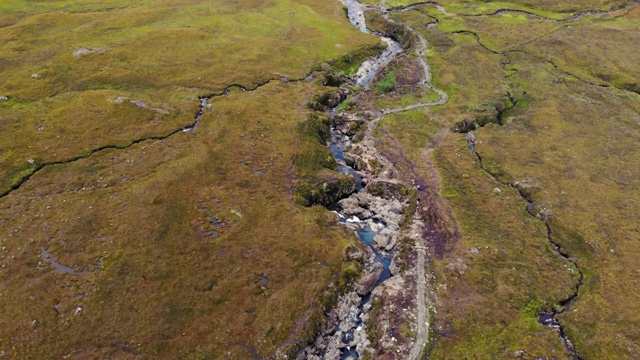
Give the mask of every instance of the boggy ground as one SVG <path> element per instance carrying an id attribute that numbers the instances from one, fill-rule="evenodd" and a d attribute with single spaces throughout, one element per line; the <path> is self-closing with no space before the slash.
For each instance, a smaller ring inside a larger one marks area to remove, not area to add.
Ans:
<path id="1" fill-rule="evenodd" d="M 536 358 L 631 359 L 639 357 L 637 257 L 638 229 L 633 214 L 638 213 L 638 138 L 640 98 L 637 93 L 637 32 L 639 7 L 636 2 L 552 2 L 494 2 L 486 3 L 441 1 L 442 8 L 429 4 L 391 13 L 391 17 L 409 24 L 426 36 L 431 46 L 427 54 L 433 69 L 435 85 L 451 95 L 448 104 L 389 116 L 380 123 L 379 133 L 387 153 L 409 159 L 419 173 L 438 187 L 452 209 L 460 229 L 460 237 L 450 237 L 442 257 L 435 253 L 436 335 L 429 353 L 431 358 Z M 565 346 L 555 331 L 537 323 L 539 312 L 555 310 L 564 333 L 573 346 Z M 388 1 L 386 6 L 405 6 L 411 3 Z"/>
<path id="2" fill-rule="evenodd" d="M 308 165 L 294 159 L 316 145 L 300 128 L 309 118 L 308 99 L 319 90 L 320 76 L 298 82 L 323 62 L 339 58 L 344 69 L 356 66 L 359 52 L 379 44 L 377 38 L 361 34 L 350 26 L 338 2 L 274 1 L 209 2 L 197 1 L 82 2 L 52 1 L 37 3 L 18 1 L 1 4 L 0 61 L 0 102 L 0 166 L 2 170 L 0 213 L 0 354 L 13 358 L 238 358 L 283 354 L 309 335 L 334 291 L 330 286 L 346 268 L 342 252 L 356 241 L 336 223 L 335 217 L 319 207 L 305 208 L 294 205 L 293 188 Z M 198 111 L 203 110 L 197 129 L 186 132 L 180 130 L 194 124 Z M 202 110 L 199 96 L 213 96 Z M 224 88 L 240 83 L 222 95 Z"/>

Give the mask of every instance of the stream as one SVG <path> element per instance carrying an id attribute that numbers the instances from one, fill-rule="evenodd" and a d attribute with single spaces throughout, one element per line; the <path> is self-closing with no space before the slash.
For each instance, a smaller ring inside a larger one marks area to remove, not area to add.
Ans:
<path id="1" fill-rule="evenodd" d="M 353 163 L 352 138 L 333 121 L 337 111 L 334 107 L 330 112 L 333 125 L 329 146 L 338 165 L 338 172 L 353 176 L 357 181 L 357 192 L 339 202 L 335 209 L 340 221 L 356 233 L 366 252 L 362 259 L 363 267 L 362 278 L 354 285 L 355 289 L 340 296 L 335 307 L 328 315 L 327 325 L 319 332 L 313 344 L 299 353 L 297 359 L 355 360 L 375 354 L 366 329 L 371 315 L 374 321 L 380 320 L 372 314 L 371 297 L 380 299 L 380 293 L 401 276 L 393 262 L 395 242 L 401 233 L 395 214 L 398 209 L 407 209 L 408 202 L 397 199 L 386 200 L 373 197 L 364 186 L 374 181 L 392 183 L 397 177 L 377 174 L 377 169 L 370 173 L 359 171 L 362 166 Z M 364 140 L 355 145 L 355 150 L 361 150 L 378 160 L 385 157 L 376 148 L 372 129 L 387 115 L 447 103 L 448 95 L 431 83 L 431 72 L 425 54 L 428 45 L 424 36 L 410 25 L 390 18 L 390 11 L 403 12 L 428 3 L 423 2 L 388 10 L 385 0 L 378 6 L 363 4 L 355 0 L 339 0 L 346 8 L 350 23 L 364 33 L 374 35 L 388 46 L 382 53 L 363 62 L 351 80 L 355 87 L 367 90 L 380 70 L 386 67 L 404 51 L 401 44 L 386 36 L 371 31 L 366 27 L 365 10 L 376 10 L 381 12 L 385 20 L 405 28 L 419 41 L 412 48 L 423 70 L 421 85 L 437 93 L 439 98 L 433 101 L 416 103 L 369 113 Z M 410 237 L 417 242 L 413 250 L 417 253 L 415 311 L 417 330 L 410 351 L 401 353 L 398 344 L 381 348 L 392 349 L 400 358 L 414 360 L 419 359 L 429 338 L 429 314 L 425 307 L 428 303 L 428 285 L 425 274 L 426 250 L 423 238 L 418 235 Z M 559 303 L 562 309 L 542 312 L 537 319 L 541 324 L 556 329 L 572 359 L 581 359 L 557 318 L 578 295 L 583 279 L 583 274 L 572 259 L 561 251 L 559 245 L 553 240 L 549 224 L 545 221 L 548 231 L 548 239 L 554 246 L 557 253 L 573 264 L 580 273 L 580 280 L 573 295 Z M 476 154 L 483 170 L 482 159 L 475 149 L 475 137 L 470 133 L 465 135 L 469 143 L 469 151 Z M 527 212 L 535 217 L 531 200 L 523 196 L 527 203 Z M 443 7 L 435 3 L 429 3 L 445 15 L 449 14 Z M 575 21 L 582 16 L 597 14 L 601 12 L 586 12 L 575 17 Z M 387 328 L 386 333 L 374 332 L 378 336 L 389 338 Z M 390 329 L 390 338 L 395 341 L 394 328 Z M 384 237 L 390 239 L 387 243 L 379 241 Z M 394 167 L 388 160 L 385 166 Z M 639 4 L 640 0 L 634 0 L 633 4 Z M 407 318 L 398 318 L 406 322 Z"/>
<path id="2" fill-rule="evenodd" d="M 427 47 L 427 40 L 414 28 L 389 18 L 385 2 L 380 6 L 365 5 L 355 0 L 339 0 L 347 9 L 347 15 L 350 23 L 361 31 L 377 37 L 388 46 L 382 53 L 364 61 L 352 78 L 352 86 L 367 90 L 380 70 L 387 66 L 404 51 L 400 43 L 384 35 L 370 31 L 366 26 L 365 10 L 380 10 L 386 20 L 404 27 L 419 40 L 414 49 L 423 71 L 420 85 L 437 93 L 440 99 L 374 112 L 372 118 L 363 119 L 348 113 L 346 121 L 336 121 L 336 107 L 328 111 L 332 121 L 331 136 L 329 144 L 339 172 L 353 176 L 357 181 L 357 191 L 347 198 L 340 200 L 334 208 L 341 222 L 355 233 L 361 242 L 365 254 L 360 254 L 360 260 L 363 265 L 362 275 L 350 291 L 340 296 L 334 308 L 329 312 L 327 322 L 316 336 L 315 341 L 297 355 L 297 359 L 320 360 L 353 360 L 375 354 L 373 346 L 393 351 L 405 359 L 415 360 L 419 358 L 429 335 L 429 314 L 427 310 L 427 276 L 425 272 L 426 254 L 423 235 L 424 223 L 414 213 L 410 234 L 403 233 L 415 242 L 416 263 L 413 274 L 412 284 L 405 283 L 406 278 L 394 263 L 395 247 L 400 238 L 404 212 L 410 207 L 410 201 L 392 190 L 403 186 L 408 189 L 408 185 L 398 180 L 394 165 L 376 149 L 376 142 L 372 130 L 385 115 L 442 104 L 448 101 L 448 95 L 431 84 L 430 69 L 424 54 Z M 376 325 L 377 329 L 367 329 L 375 304 L 370 304 L 372 297 L 392 302 L 390 307 L 377 310 L 395 318 Z M 351 120 L 368 122 L 363 141 L 352 144 L 352 133 L 342 127 Z M 401 344 L 397 342 L 396 326 L 415 322 L 416 337 Z M 360 159 L 367 158 L 381 163 L 378 170 L 359 171 L 361 167 L 353 157 Z M 414 303 L 415 310 L 404 309 L 400 314 L 392 314 L 393 309 L 401 298 Z M 372 195 L 364 186 L 374 183 L 384 189 L 382 197 Z M 376 344 L 372 344 L 367 333 L 372 331 L 377 334 Z"/>
<path id="3" fill-rule="evenodd" d="M 377 36 L 387 45 L 387 49 L 377 56 L 366 60 L 362 63 L 355 76 L 357 86 L 364 88 L 370 85 L 378 70 L 385 67 L 399 54 L 403 51 L 401 44 L 388 37 L 369 31 L 366 26 L 366 22 L 364 12 L 368 7 L 355 0 L 339 0 L 348 9 L 348 18 L 352 25 L 364 33 Z"/>
<path id="4" fill-rule="evenodd" d="M 387 238 L 390 230 L 387 226 L 385 215 L 378 213 L 375 204 L 366 205 L 368 215 L 361 219 L 353 214 L 349 214 L 338 204 L 336 212 L 341 222 L 354 231 L 365 249 L 363 276 L 369 279 L 373 284 L 369 283 L 365 290 L 354 291 L 342 296 L 332 314 L 327 328 L 317 337 L 314 350 L 308 350 L 298 358 L 315 359 L 349 360 L 361 358 L 370 345 L 366 329 L 367 312 L 366 307 L 370 301 L 372 290 L 392 276 L 390 268 L 394 253 L 392 240 L 389 246 L 380 246 L 380 238 Z M 381 54 L 364 61 L 353 78 L 356 86 L 365 89 L 370 86 L 378 71 L 386 66 L 403 51 L 401 44 L 380 34 L 375 34 L 367 29 L 364 14 L 366 6 L 354 0 L 339 0 L 346 6 L 349 20 L 353 26 L 368 34 L 376 35 L 388 46 Z M 329 147 L 338 165 L 338 172 L 353 176 L 357 181 L 357 191 L 355 195 L 368 195 L 364 189 L 363 177 L 369 178 L 369 174 L 361 173 L 347 164 L 343 151 L 351 142 L 351 137 L 343 133 L 336 126 L 332 126 Z M 329 111 L 332 121 L 336 113 L 335 108 Z M 399 202 L 394 199 L 393 205 L 400 207 Z M 391 231 L 396 231 L 400 229 L 396 224 Z"/>

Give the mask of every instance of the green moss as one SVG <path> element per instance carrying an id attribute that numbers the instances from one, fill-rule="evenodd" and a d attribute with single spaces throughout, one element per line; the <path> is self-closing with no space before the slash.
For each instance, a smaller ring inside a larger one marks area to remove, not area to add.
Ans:
<path id="1" fill-rule="evenodd" d="M 353 108 L 356 104 L 355 100 L 351 99 L 346 99 L 346 100 L 340 103 L 336 108 L 335 113 L 338 114 L 346 110 Z"/>
<path id="2" fill-rule="evenodd" d="M 374 85 L 379 92 L 385 93 L 389 92 L 395 89 L 397 85 L 395 73 L 391 72 L 386 75 L 384 79 L 374 84 Z"/>
<path id="3" fill-rule="evenodd" d="M 360 266 L 357 262 L 353 262 L 348 264 L 341 273 L 339 279 L 337 283 L 337 289 L 339 293 L 344 293 L 352 282 L 359 277 L 361 272 Z"/>
<path id="4" fill-rule="evenodd" d="M 330 150 L 327 148 L 326 143 L 330 137 L 329 120 L 327 116 L 321 116 L 315 113 L 309 115 L 308 119 L 298 125 L 297 130 L 298 137 L 300 142 L 298 151 L 294 158 L 293 162 L 298 176 L 305 178 L 312 176 L 317 172 L 323 169 L 327 169 L 334 170 L 336 167 L 336 163 Z"/>
<path id="5" fill-rule="evenodd" d="M 446 198 L 450 198 L 455 197 L 459 195 L 458 191 L 454 188 L 449 187 L 442 190 L 442 195 Z"/>

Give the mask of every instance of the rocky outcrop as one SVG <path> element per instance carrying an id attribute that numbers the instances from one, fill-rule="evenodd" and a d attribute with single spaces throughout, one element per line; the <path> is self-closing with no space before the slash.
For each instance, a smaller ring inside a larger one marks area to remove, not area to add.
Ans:
<path id="1" fill-rule="evenodd" d="M 321 94 L 314 96 L 311 100 L 308 105 L 309 108 L 316 111 L 327 111 L 337 106 L 346 99 L 347 93 L 346 89 L 339 89 L 327 91 Z"/>
<path id="2" fill-rule="evenodd" d="M 340 360 L 342 349 L 349 348 L 354 348 L 360 353 L 364 353 L 364 350 L 370 347 L 370 342 L 367 338 L 365 325 L 362 324 L 362 319 L 366 317 L 362 312 L 361 308 L 362 298 L 357 292 L 353 291 L 341 297 L 338 303 L 329 314 L 327 323 L 323 327 L 321 331 L 322 336 L 317 337 L 315 342 L 306 348 L 299 354 L 298 358 L 303 359 L 325 359 Z"/>
<path id="3" fill-rule="evenodd" d="M 101 53 L 99 54 L 106 52 L 107 50 L 103 48 L 81 48 L 73 52 L 73 56 L 78 57 L 94 53 Z"/>
<path id="4" fill-rule="evenodd" d="M 303 206 L 309 206 L 317 204 L 327 206 L 331 206 L 341 199 L 353 193 L 357 190 L 358 182 L 353 176 L 333 172 L 331 173 L 325 173 L 314 181 L 301 184 L 296 189 L 296 201 Z"/>
<path id="5" fill-rule="evenodd" d="M 408 196 L 409 192 L 405 186 L 399 183 L 387 181 L 382 181 L 374 181 L 368 184 L 367 187 L 368 192 L 375 196 L 384 198 L 385 199 L 402 199 Z"/>

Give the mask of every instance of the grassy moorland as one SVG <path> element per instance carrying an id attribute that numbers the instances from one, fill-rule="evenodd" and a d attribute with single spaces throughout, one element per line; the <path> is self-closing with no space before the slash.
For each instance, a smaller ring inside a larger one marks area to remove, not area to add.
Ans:
<path id="1" fill-rule="evenodd" d="M 3 152 L 0 164 L 5 171 L 0 182 L 0 194 L 39 164 L 61 161 L 102 146 L 116 145 L 152 135 L 163 135 L 177 128 L 190 124 L 199 104 L 197 96 L 221 91 L 228 84 L 240 84 L 250 89 L 271 79 L 299 79 L 307 75 L 313 65 L 356 51 L 373 41 L 345 26 L 336 26 L 338 21 L 343 22 L 341 8 L 333 4 L 311 7 L 310 2 L 281 0 L 234 3 L 197 1 L 154 1 L 118 9 L 121 3 L 117 1 L 104 12 L 89 3 L 47 2 L 47 6 L 31 8 L 20 2 L 8 8 L 7 13 L 20 14 L 21 18 L 10 21 L 0 31 L 1 52 L 0 95 L 9 97 L 9 101 L 2 104 Z M 128 101 L 121 103 L 108 101 L 123 97 L 147 104 L 149 108 L 140 108 Z"/>
<path id="2" fill-rule="evenodd" d="M 416 173 L 432 180 L 454 213 L 462 235 L 445 246 L 449 252 L 434 260 L 436 305 L 437 309 L 434 342 L 430 351 L 431 358 L 573 358 L 553 330 L 536 323 L 539 312 L 555 309 L 566 334 L 582 359 L 632 359 L 640 356 L 638 273 L 638 203 L 640 100 L 638 93 L 638 24 L 640 7 L 630 2 L 481 2 L 441 1 L 447 14 L 428 4 L 390 15 L 424 34 L 430 45 L 428 54 L 436 85 L 451 95 L 447 105 L 390 116 L 381 122 L 386 152 L 399 154 L 397 146 L 414 165 Z M 475 147 L 472 151 L 462 132 L 472 131 Z M 614 9 L 610 11 L 575 17 L 577 13 Z M 412 2 L 386 1 L 388 6 L 408 5 Z M 528 209 L 526 198 L 533 203 Z"/>
<path id="3" fill-rule="evenodd" d="M 265 356 L 284 353 L 312 332 L 332 290 L 327 290 L 345 268 L 343 253 L 355 239 L 336 224 L 335 217 L 319 207 L 305 208 L 294 205 L 293 188 L 311 164 L 292 160 L 317 146 L 313 137 L 299 131 L 311 112 L 305 107 L 312 95 L 321 91 L 316 79 L 296 82 L 330 59 L 358 59 L 357 52 L 379 45 L 377 38 L 361 34 L 349 25 L 339 3 L 301 0 L 206 1 L 192 0 L 15 2 L 0 3 L 0 95 L 9 98 L 0 104 L 0 195 L 0 351 L 11 358 L 228 358 L 247 359 L 255 353 Z M 201 102 L 197 97 L 220 93 L 230 84 L 241 84 L 247 91 L 232 87 L 226 96 L 213 96 L 194 132 L 178 131 L 193 123 Z M 345 68 L 355 64 L 341 61 Z"/>
<path id="4" fill-rule="evenodd" d="M 332 92 L 321 85 L 322 75 L 303 80 L 314 69 L 353 71 L 364 54 L 373 52 L 380 43 L 350 26 L 338 1 L 282 0 L 212 1 L 199 0 L 9 1 L 0 3 L 0 238 L 0 353 L 11 358 L 179 358 L 186 359 L 278 357 L 312 334 L 322 320 L 321 311 L 359 266 L 345 260 L 345 250 L 356 242 L 323 207 L 299 207 L 324 188 L 337 177 L 330 154 L 323 144 L 328 124 L 306 106 Z M 445 105 L 387 115 L 374 130 L 379 145 L 405 177 L 420 178 L 437 190 L 423 206 L 434 221 L 453 231 L 444 244 L 432 244 L 436 317 L 429 352 L 433 359 L 576 358 L 553 329 L 537 323 L 541 311 L 554 311 L 581 359 L 640 358 L 640 300 L 638 296 L 640 139 L 639 6 L 630 1 L 441 1 L 444 10 L 428 3 L 389 16 L 418 30 L 429 42 L 427 54 L 435 85 L 450 96 Z M 437 94 L 420 86 L 420 64 L 409 51 L 381 72 L 373 87 L 343 105 L 356 109 L 386 109 L 435 99 Z M 382 16 L 369 12 L 374 28 L 393 32 L 409 48 L 414 40 L 400 25 L 387 27 Z M 203 109 L 196 131 L 182 132 Z M 387 0 L 388 7 L 410 6 L 413 1 Z M 201 110 L 200 96 L 210 98 Z"/>

